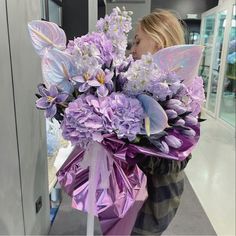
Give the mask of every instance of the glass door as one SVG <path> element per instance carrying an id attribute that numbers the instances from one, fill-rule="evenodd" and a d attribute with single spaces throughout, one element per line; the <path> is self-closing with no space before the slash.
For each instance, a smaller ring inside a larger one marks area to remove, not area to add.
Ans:
<path id="1" fill-rule="evenodd" d="M 203 19 L 203 24 L 201 36 L 201 45 L 203 45 L 205 46 L 205 50 L 204 50 L 202 59 L 200 67 L 199 74 L 202 76 L 204 83 L 205 96 L 207 97 L 207 92 L 209 77 L 210 71 L 210 67 L 213 49 L 213 43 L 215 24 L 215 14 L 211 14 L 213 15 L 209 15 L 204 18 Z"/>
<path id="2" fill-rule="evenodd" d="M 212 51 L 213 55 L 213 59 L 211 67 L 210 76 L 208 87 L 207 96 L 207 110 L 214 114 L 215 116 L 216 106 L 217 96 L 219 77 L 221 59 L 224 36 L 225 26 L 224 28 L 225 21 L 226 23 L 227 10 L 223 10 L 223 11 L 217 13 L 216 37 L 214 40 L 214 46 Z"/>
<path id="3" fill-rule="evenodd" d="M 221 103 L 220 108 L 219 117 L 228 123 L 232 126 L 235 127 L 235 108 L 236 102 L 235 104 L 236 96 L 236 5 L 233 6 L 232 17 L 230 26 L 230 30 L 228 43 L 225 69 L 223 85 L 222 92 Z"/>

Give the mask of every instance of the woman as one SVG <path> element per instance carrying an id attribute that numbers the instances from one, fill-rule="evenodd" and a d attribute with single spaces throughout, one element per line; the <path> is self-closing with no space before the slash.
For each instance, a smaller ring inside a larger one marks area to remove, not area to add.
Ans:
<path id="1" fill-rule="evenodd" d="M 133 229 L 132 235 L 160 235 L 168 226 L 175 215 L 179 205 L 184 185 L 184 175 L 183 171 L 190 157 L 186 158 L 183 162 L 153 157 L 148 157 L 137 163 L 147 176 L 147 183 L 148 197 L 140 211 Z M 173 46 L 173 45 L 184 44 L 184 32 L 181 24 L 175 15 L 168 11 L 158 9 L 140 20 L 137 26 L 134 39 L 134 43 L 131 50 L 134 59 L 140 59 L 143 54 L 151 53 L 152 54 L 163 48 Z"/>

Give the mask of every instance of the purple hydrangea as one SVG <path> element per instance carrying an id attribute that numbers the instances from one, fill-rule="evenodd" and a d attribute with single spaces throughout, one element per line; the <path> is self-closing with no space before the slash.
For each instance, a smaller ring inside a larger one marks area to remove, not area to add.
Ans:
<path id="1" fill-rule="evenodd" d="M 73 40 L 70 40 L 67 46 L 67 51 L 71 54 L 75 56 L 84 57 L 92 57 L 97 59 L 100 65 L 101 64 L 108 64 L 112 61 L 113 57 L 113 46 L 111 40 L 108 39 L 105 34 L 94 32 L 90 34 L 89 34 L 76 38 L 72 41 Z"/>
<path id="2" fill-rule="evenodd" d="M 62 134 L 65 139 L 70 140 L 74 144 L 78 145 L 82 147 L 86 147 L 88 143 L 92 140 L 102 140 L 101 134 L 105 129 L 103 120 L 101 114 L 98 112 L 99 104 L 98 98 L 92 95 L 80 95 L 77 99 L 70 103 L 68 107 L 65 110 L 64 119 L 61 125 L 62 130 Z"/>
<path id="3" fill-rule="evenodd" d="M 91 140 L 102 141 L 102 134 L 107 133 L 116 133 L 118 138 L 127 138 L 131 141 L 135 139 L 137 134 L 140 132 L 142 125 L 144 116 L 144 112 L 140 102 L 136 99 L 128 97 L 126 95 L 119 93 L 112 93 L 110 96 L 98 98 L 92 95 L 81 95 L 75 100 L 69 104 L 65 111 L 64 119 L 61 126 L 62 130 L 62 134 L 65 139 L 70 140 L 74 144 L 79 145 L 82 147 L 86 147 Z"/>
<path id="4" fill-rule="evenodd" d="M 140 132 L 143 122 L 144 116 L 144 112 L 142 106 L 138 100 L 134 98 L 131 98 L 123 94 L 119 93 L 113 93 L 109 96 L 101 100 L 100 106 L 100 112 L 104 115 L 105 127 L 108 130 L 115 132 L 119 138 L 127 138 L 131 141 L 135 139 L 137 134 Z"/>
<path id="5" fill-rule="evenodd" d="M 112 61 L 113 57 L 113 46 L 111 40 L 110 40 L 102 33 L 92 32 L 94 33 L 89 34 L 76 38 L 72 41 L 69 41 L 67 48 L 67 49 L 71 54 L 76 55 L 78 54 L 83 57 L 83 56 L 94 57 L 101 63 L 99 64 L 109 63 Z"/>

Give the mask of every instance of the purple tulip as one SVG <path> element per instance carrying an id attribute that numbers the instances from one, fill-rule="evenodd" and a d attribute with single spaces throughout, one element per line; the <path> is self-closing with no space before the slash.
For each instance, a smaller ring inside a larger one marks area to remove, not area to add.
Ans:
<path id="1" fill-rule="evenodd" d="M 185 135 L 190 136 L 195 136 L 196 134 L 196 133 L 193 129 L 189 128 L 188 130 L 184 130 L 180 131 Z"/>
<path id="2" fill-rule="evenodd" d="M 171 99 L 167 102 L 167 106 L 170 107 L 174 105 L 180 105 L 178 106 L 182 105 L 182 102 L 180 100 L 176 99 Z"/>
<path id="3" fill-rule="evenodd" d="M 161 141 L 159 149 L 164 153 L 168 154 L 169 152 L 169 148 L 166 142 L 165 141 Z"/>
<path id="4" fill-rule="evenodd" d="M 188 109 L 179 105 L 175 104 L 176 105 L 168 105 L 166 106 L 170 109 L 172 109 L 176 111 L 178 115 L 184 114 L 187 110 Z"/>
<path id="5" fill-rule="evenodd" d="M 176 99 L 170 99 L 167 103 L 167 108 L 170 109 L 174 110 L 176 111 L 178 115 L 180 115 L 186 112 L 187 110 L 187 108 L 185 108 L 183 103 L 180 100 Z"/>
<path id="6" fill-rule="evenodd" d="M 171 109 L 168 109 L 165 111 L 168 117 L 168 119 L 173 119 L 177 117 L 178 116 L 177 112 Z"/>
<path id="7" fill-rule="evenodd" d="M 194 125 L 197 125 L 198 122 L 197 118 L 191 115 L 189 115 L 185 117 L 185 121 L 186 125 L 192 125 L 190 126 Z"/>
<path id="8" fill-rule="evenodd" d="M 169 146 L 173 148 L 178 148 L 182 146 L 182 141 L 173 135 L 167 135 L 166 137 L 165 135 L 165 140 L 168 145 Z"/>
<path id="9" fill-rule="evenodd" d="M 180 119 L 176 121 L 175 124 L 176 125 L 180 125 L 181 126 L 185 125 L 185 121 L 182 119 Z"/>
<path id="10" fill-rule="evenodd" d="M 46 119 L 47 118 L 51 118 L 56 114 L 57 110 L 56 104 L 58 104 L 62 103 L 68 98 L 68 94 L 63 93 L 59 93 L 57 88 L 55 85 L 51 85 L 48 91 L 47 87 L 46 89 L 41 83 L 38 87 L 39 92 L 42 97 L 37 100 L 36 103 L 36 107 L 39 109 L 45 110 Z"/>

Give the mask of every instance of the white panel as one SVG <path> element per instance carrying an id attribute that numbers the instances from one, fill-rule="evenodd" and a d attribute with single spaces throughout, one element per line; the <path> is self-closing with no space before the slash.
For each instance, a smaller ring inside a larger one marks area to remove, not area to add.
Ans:
<path id="1" fill-rule="evenodd" d="M 8 18 L 9 23 L 10 41 L 13 74 L 13 78 L 15 97 L 18 138 L 20 162 L 20 167 L 22 184 L 23 200 L 23 207 L 25 226 L 25 231 L 27 235 L 38 234 L 47 234 L 50 222 L 49 213 L 48 178 L 47 169 L 46 138 L 45 129 L 45 120 L 42 113 L 35 108 L 35 95 L 37 83 L 42 82 L 40 64 L 40 59 L 33 50 L 27 29 L 27 23 L 34 19 L 40 19 L 40 0 L 26 0 L 22 1 L 16 0 L 7 0 Z M 42 195 L 42 208 L 36 215 L 35 206 L 35 201 Z"/>
<path id="2" fill-rule="evenodd" d="M 0 93 L 0 128 L 1 132 L 0 139 L 0 184 L 1 188 L 0 193 L 0 235 L 24 234 L 24 228 L 22 211 L 22 207 L 19 172 L 19 165 L 17 147 L 14 106 L 12 86 L 12 81 L 9 50 L 7 26 L 6 11 L 5 1 L 0 0 L 0 27 L 1 31 L 0 46 L 0 67 L 1 75 L 0 82 L 1 80 Z"/>
<path id="3" fill-rule="evenodd" d="M 88 0 L 88 23 L 89 27 L 88 31 L 90 32 L 95 31 L 96 27 L 96 24 L 98 16 L 98 0 Z"/>

